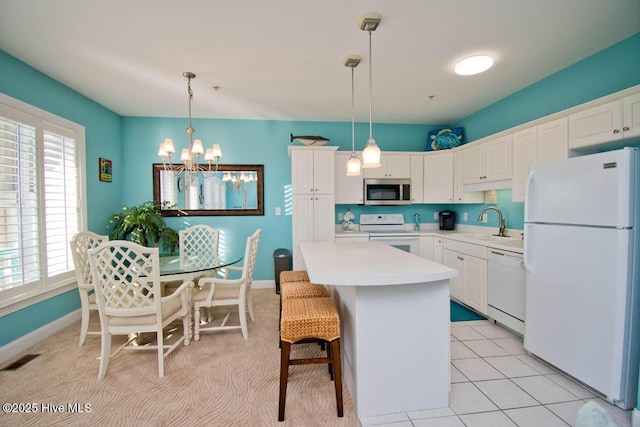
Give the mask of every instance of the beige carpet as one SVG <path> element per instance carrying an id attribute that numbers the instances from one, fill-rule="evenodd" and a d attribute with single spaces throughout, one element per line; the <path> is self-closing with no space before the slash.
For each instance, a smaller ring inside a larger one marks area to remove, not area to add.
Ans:
<path id="1" fill-rule="evenodd" d="M 111 360 L 104 381 L 97 381 L 101 337 L 89 334 L 84 347 L 78 347 L 79 322 L 35 346 L 24 354 L 37 353 L 41 355 L 15 371 L 0 371 L 0 402 L 33 403 L 39 413 L 0 414 L 0 425 L 13 426 L 32 425 L 61 426 L 81 425 L 122 426 L 350 426 L 360 426 L 349 393 L 344 388 L 344 418 L 337 418 L 333 384 L 329 378 L 326 365 L 290 366 L 285 422 L 277 422 L 279 381 L 278 312 L 278 295 L 271 289 L 254 289 L 255 322 L 249 322 L 249 340 L 244 341 L 239 330 L 203 333 L 200 340 L 186 347 L 181 346 L 165 359 L 165 378 L 158 378 L 156 351 L 124 351 Z M 295 356 L 318 353 L 318 346 L 314 344 L 294 345 Z M 89 404 L 92 410 L 88 413 L 69 413 L 67 407 L 69 403 Z M 42 413 L 43 404 L 64 405 L 63 413 Z M 233 313 L 230 318 L 237 323 L 237 313 Z M 98 325 L 96 316 L 89 327 Z M 113 343 L 120 342 L 124 339 L 116 336 Z"/>

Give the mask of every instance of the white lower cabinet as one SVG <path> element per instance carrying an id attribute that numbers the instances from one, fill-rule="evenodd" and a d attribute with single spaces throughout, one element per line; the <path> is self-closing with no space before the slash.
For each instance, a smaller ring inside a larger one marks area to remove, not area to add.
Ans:
<path id="1" fill-rule="evenodd" d="M 434 236 L 433 247 L 433 254 L 434 256 L 433 261 L 437 262 L 438 263 L 443 264 L 443 240 L 441 237 L 437 236 L 435 238 Z"/>
<path id="2" fill-rule="evenodd" d="M 451 297 L 483 314 L 487 314 L 487 271 L 486 248 L 482 246 L 444 239 L 443 259 L 442 264 L 458 270 L 458 277 L 450 279 L 450 289 Z"/>
<path id="3" fill-rule="evenodd" d="M 435 236 L 420 236 L 420 256 L 427 259 L 432 260 L 430 261 L 435 261 L 434 254 L 434 244 Z"/>
<path id="4" fill-rule="evenodd" d="M 334 195 L 305 195 L 293 195 L 293 214 L 292 218 L 293 228 L 293 266 L 294 270 L 304 269 L 304 266 L 299 249 L 299 243 L 308 242 L 333 242 L 335 234 L 335 200 Z"/>

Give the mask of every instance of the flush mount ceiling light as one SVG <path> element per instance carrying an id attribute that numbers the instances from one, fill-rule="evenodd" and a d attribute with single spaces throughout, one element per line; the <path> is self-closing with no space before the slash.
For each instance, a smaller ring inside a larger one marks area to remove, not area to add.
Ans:
<path id="1" fill-rule="evenodd" d="M 362 153 L 363 162 L 362 165 L 363 168 L 376 168 L 381 166 L 380 160 L 381 152 L 372 135 L 372 50 L 371 46 L 372 42 L 372 32 L 376 30 L 381 21 L 381 16 L 376 13 L 367 13 L 359 18 L 358 22 L 358 26 L 360 29 L 369 33 L 369 80 L 370 110 L 369 127 L 370 133 L 369 138 L 366 146 Z"/>
<path id="2" fill-rule="evenodd" d="M 354 55 L 345 57 L 343 62 L 345 66 L 351 68 L 352 109 L 352 153 L 346 165 L 346 176 L 359 176 L 361 173 L 361 162 L 355 152 L 355 136 L 354 132 L 355 116 L 355 102 L 354 79 L 354 70 L 359 64 L 361 60 L 361 57 Z"/>
<path id="3" fill-rule="evenodd" d="M 162 159 L 165 171 L 171 172 L 178 175 L 184 172 L 187 182 L 192 182 L 196 175 L 200 172 L 207 176 L 206 172 L 217 172 L 219 162 L 222 156 L 221 149 L 219 144 L 213 144 L 212 148 L 208 148 L 205 153 L 202 143 L 200 139 L 193 140 L 193 135 L 195 131 L 192 125 L 192 120 L 191 109 L 193 96 L 193 92 L 191 88 L 191 80 L 197 76 L 191 72 L 184 72 L 183 75 L 188 81 L 188 123 L 187 132 L 189 136 L 188 147 L 182 149 L 180 159 L 184 163 L 178 167 L 172 164 L 171 157 L 176 151 L 172 138 L 166 138 L 159 148 L 158 154 Z M 204 153 L 204 159 L 208 164 L 208 166 L 198 164 L 200 156 Z M 212 162 L 215 162 L 215 168 L 212 169 Z"/>
<path id="4" fill-rule="evenodd" d="M 487 55 L 476 55 L 464 59 L 457 63 L 454 70 L 456 74 L 461 75 L 472 75 L 476 74 L 481 73 L 487 70 L 492 66 L 494 61 L 492 57 Z"/>

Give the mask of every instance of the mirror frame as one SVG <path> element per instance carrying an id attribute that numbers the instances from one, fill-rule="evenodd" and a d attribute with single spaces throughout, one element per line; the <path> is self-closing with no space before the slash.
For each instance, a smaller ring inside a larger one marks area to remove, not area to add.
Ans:
<path id="1" fill-rule="evenodd" d="M 264 165 L 252 164 L 221 164 L 217 167 L 219 171 L 228 171 L 232 172 L 239 171 L 249 171 L 256 172 L 257 176 L 257 209 L 201 209 L 193 210 L 181 209 L 161 210 L 162 215 L 167 217 L 182 216 L 264 216 Z M 164 165 L 159 163 L 153 163 L 153 200 L 157 203 L 161 200 L 160 195 L 160 172 L 165 170 Z M 182 165 L 173 165 L 168 167 L 174 170 L 180 169 Z M 201 170 L 206 170 L 203 165 L 200 165 Z"/>

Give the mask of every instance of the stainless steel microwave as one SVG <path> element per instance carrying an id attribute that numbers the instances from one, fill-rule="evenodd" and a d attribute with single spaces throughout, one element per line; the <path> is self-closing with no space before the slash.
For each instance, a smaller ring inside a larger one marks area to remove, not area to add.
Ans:
<path id="1" fill-rule="evenodd" d="M 376 179 L 370 178 L 364 180 L 364 205 L 399 205 L 411 203 L 411 179 L 394 179 L 390 178 Z"/>

